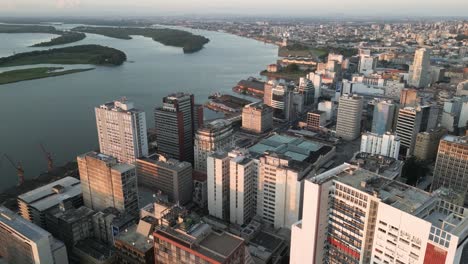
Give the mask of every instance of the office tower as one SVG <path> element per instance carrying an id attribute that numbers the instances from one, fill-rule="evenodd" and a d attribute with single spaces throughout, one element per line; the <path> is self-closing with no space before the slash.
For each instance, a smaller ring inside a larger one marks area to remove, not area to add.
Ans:
<path id="1" fill-rule="evenodd" d="M 318 110 L 326 113 L 326 120 L 330 121 L 331 120 L 334 118 L 336 107 L 335 107 L 333 102 L 331 101 L 323 101 L 318 104 Z"/>
<path id="2" fill-rule="evenodd" d="M 127 101 L 124 97 L 120 100 L 107 103 L 95 108 L 96 119 L 99 143 L 101 153 L 115 157 L 121 162 L 132 163 L 137 158 L 148 155 L 148 145 L 145 113 L 135 108 L 133 102 Z"/>
<path id="3" fill-rule="evenodd" d="M 432 161 L 436 158 L 438 146 L 440 141 L 443 136 L 447 134 L 447 130 L 440 127 L 426 132 L 422 132 L 418 133 L 416 137 L 416 141 L 414 151 L 414 155 L 417 159 L 428 161 Z"/>
<path id="4" fill-rule="evenodd" d="M 413 155 L 416 139 L 417 134 L 420 132 L 428 131 L 435 128 L 437 120 L 437 107 L 430 105 L 423 105 L 425 106 L 411 107 L 400 108 L 398 116 L 396 130 L 396 134 L 400 137 L 401 141 L 401 145 L 402 155 L 409 156 Z"/>
<path id="5" fill-rule="evenodd" d="M 245 106 L 242 111 L 242 129 L 256 133 L 263 133 L 273 128 L 273 109 L 265 104 L 261 102 L 256 102 L 258 103 L 253 103 Z"/>
<path id="6" fill-rule="evenodd" d="M 230 170 L 229 163 L 230 159 L 227 153 L 222 151 L 219 151 L 208 155 L 207 160 L 207 174 L 208 196 L 208 206 L 209 214 L 218 218 L 226 220 L 229 220 L 229 204 L 230 200 L 229 196 L 230 192 L 229 188 L 230 180 L 229 176 Z"/>
<path id="7" fill-rule="evenodd" d="M 109 207 L 113 207 L 120 211 L 133 215 L 138 215 L 138 195 L 136 169 L 134 165 L 123 163 L 119 163 L 116 158 L 103 154 L 95 152 L 88 152 L 77 157 L 79 171 L 84 202 L 85 206 L 97 211 L 103 210 Z"/>
<path id="8" fill-rule="evenodd" d="M 64 244 L 56 239 L 49 233 L 36 225 L 25 220 L 12 211 L 4 207 L 0 207 L 0 261 L 13 264 L 41 264 L 45 263 L 56 264 L 68 264 L 67 251 Z"/>
<path id="9" fill-rule="evenodd" d="M 276 84 L 276 82 L 272 80 L 269 80 L 269 81 L 265 83 L 264 90 L 264 100 L 263 100 L 266 105 L 271 107 L 272 105 L 272 92 L 273 88 Z"/>
<path id="10" fill-rule="evenodd" d="M 59 207 L 61 204 L 67 208 L 75 208 L 80 207 L 83 203 L 82 191 L 79 179 L 71 177 L 66 177 L 18 196 L 17 200 L 19 209 L 19 212 L 23 218 L 43 228 L 46 228 L 45 213 L 50 209 Z"/>
<path id="11" fill-rule="evenodd" d="M 242 150 L 238 149 L 232 151 L 228 154 L 230 158 L 230 162 L 229 167 L 230 171 L 229 175 L 230 181 L 230 222 L 239 225 L 248 224 L 256 212 L 257 179 L 257 164 L 255 160 L 249 157 L 247 149 Z"/>
<path id="12" fill-rule="evenodd" d="M 420 103 L 420 99 L 418 95 L 418 93 L 416 89 L 404 89 L 401 91 L 400 100 L 400 106 L 401 108 L 408 107 L 414 107 Z"/>
<path id="13" fill-rule="evenodd" d="M 389 133 L 381 134 L 376 134 L 368 132 L 363 134 L 361 138 L 361 146 L 360 151 L 362 152 L 390 157 L 398 159 L 400 146 L 400 139 L 397 135 Z"/>
<path id="14" fill-rule="evenodd" d="M 92 216 L 96 213 L 94 211 L 84 206 L 77 208 L 66 208 L 62 206 L 48 210 L 46 214 L 46 230 L 50 232 L 54 237 L 64 242 L 69 252 L 73 252 L 73 247 L 80 241 L 85 239 L 94 237 Z"/>
<path id="15" fill-rule="evenodd" d="M 465 204 L 468 204 L 468 136 L 458 137 L 447 135 L 440 141 L 433 175 L 435 175 L 431 189 L 435 190 L 441 187 L 441 186 L 451 188 L 464 194 L 465 196 Z"/>
<path id="16" fill-rule="evenodd" d="M 207 263 L 226 264 L 245 263 L 246 253 L 245 241 L 241 238 L 226 232 L 218 230 L 213 230 L 210 225 L 198 221 L 183 214 L 178 218 L 174 220 L 175 225 L 168 225 L 164 223 L 161 225 L 157 225 L 153 234 L 154 240 L 154 251 L 155 263 L 162 264 L 176 264 L 183 263 L 190 264 Z M 175 214 L 169 211 L 168 215 Z"/>
<path id="17" fill-rule="evenodd" d="M 350 141 L 356 139 L 360 135 L 361 129 L 361 119 L 363 107 L 363 97 L 355 95 L 344 94 L 346 95 L 341 96 L 339 101 L 337 119 L 336 132 L 336 136 Z"/>
<path id="18" fill-rule="evenodd" d="M 307 114 L 307 129 L 310 130 L 314 131 L 318 130 L 325 125 L 327 120 L 327 116 L 326 112 L 318 110 L 313 110 L 315 111 L 309 112 Z"/>
<path id="19" fill-rule="evenodd" d="M 194 146 L 194 158 L 195 162 L 194 167 L 197 171 L 206 172 L 207 166 L 207 155 L 211 152 L 231 147 L 233 144 L 233 133 L 232 124 L 229 120 L 219 119 L 209 123 L 205 125 L 196 132 Z"/>
<path id="20" fill-rule="evenodd" d="M 381 135 L 387 132 L 393 132 L 393 127 L 395 119 L 397 109 L 396 105 L 389 101 L 379 101 L 374 107 L 374 111 L 372 119 L 372 132 Z"/>
<path id="21" fill-rule="evenodd" d="M 138 184 L 148 187 L 155 192 L 161 191 L 165 195 L 167 195 L 170 202 L 176 203 L 185 204 L 191 201 L 193 188 L 192 175 L 192 165 L 189 163 L 167 158 L 162 155 L 156 154 L 146 158 L 137 159 L 136 165 L 137 165 Z"/>
<path id="22" fill-rule="evenodd" d="M 419 88 L 427 87 L 430 83 L 430 50 L 425 48 L 421 48 L 415 51 L 414 60 L 412 65 L 410 68 L 409 81 L 409 85 Z"/>
<path id="23" fill-rule="evenodd" d="M 263 156 L 259 158 L 257 206 L 257 213 L 266 223 L 270 224 L 276 228 L 290 228 L 292 224 L 299 220 L 301 216 L 300 208 L 302 207 L 303 197 L 303 179 L 307 173 L 311 170 L 312 164 L 305 162 L 295 161 L 290 157 L 272 152 L 266 152 Z"/>
<path id="24" fill-rule="evenodd" d="M 455 97 L 449 100 L 444 102 L 441 119 L 440 126 L 445 127 L 449 132 L 458 133 L 458 128 L 462 128 L 466 126 L 466 121 L 467 121 L 466 117 L 468 117 L 468 113 L 462 112 L 462 110 L 468 111 L 468 97 L 464 96 L 465 97 Z"/>
<path id="25" fill-rule="evenodd" d="M 203 105 L 195 104 L 194 107 L 194 132 L 195 132 L 203 125 L 204 121 L 204 107 Z"/>
<path id="26" fill-rule="evenodd" d="M 207 175 L 206 173 L 195 171 L 193 171 L 192 180 L 193 178 L 193 192 L 192 201 L 196 204 L 201 208 L 207 208 L 208 204 L 208 192 Z"/>
<path id="27" fill-rule="evenodd" d="M 314 87 L 314 97 L 316 101 L 320 96 L 320 91 L 322 84 L 322 75 L 311 72 L 311 73 L 308 74 L 307 77 L 313 83 Z"/>
<path id="28" fill-rule="evenodd" d="M 374 114 L 376 106 L 379 102 L 378 98 L 373 100 L 369 101 L 365 107 L 365 117 L 363 123 L 363 130 L 366 131 L 372 131 L 372 125 L 374 118 Z"/>
<path id="29" fill-rule="evenodd" d="M 299 80 L 298 91 L 303 95 L 304 99 L 304 105 L 308 106 L 313 104 L 315 100 L 315 90 L 314 85 L 311 80 L 301 77 Z"/>
<path id="30" fill-rule="evenodd" d="M 368 75 L 373 74 L 377 65 L 377 57 L 375 57 L 367 55 L 362 55 L 360 57 L 358 69 L 360 74 Z"/>
<path id="31" fill-rule="evenodd" d="M 157 224 L 157 219 L 150 216 L 148 216 L 141 218 L 138 224 L 128 228 L 123 232 L 116 236 L 115 240 L 116 256 L 116 263 L 152 264 L 155 264 L 154 241 L 152 237 L 154 228 Z"/>
<path id="32" fill-rule="evenodd" d="M 197 114 L 198 119 L 195 119 L 195 111 L 194 98 L 193 94 L 179 93 L 175 93 L 163 98 L 163 106 L 155 109 L 155 126 L 158 148 L 158 152 L 164 154 L 169 157 L 182 161 L 193 162 L 193 138 L 195 131 L 195 127 L 200 127 L 200 114 Z"/>
<path id="33" fill-rule="evenodd" d="M 397 263 L 401 264 L 418 263 L 439 263 L 446 264 L 459 263 L 467 236 L 468 210 L 445 201 L 439 191 L 431 194 L 416 188 L 346 163 L 333 169 L 305 180 L 305 195 L 302 220 L 292 225 L 290 264 L 313 263 Z"/>

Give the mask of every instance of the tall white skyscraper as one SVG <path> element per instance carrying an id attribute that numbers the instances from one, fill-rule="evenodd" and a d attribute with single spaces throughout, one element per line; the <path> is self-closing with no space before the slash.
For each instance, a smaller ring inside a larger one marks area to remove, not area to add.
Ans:
<path id="1" fill-rule="evenodd" d="M 425 48 L 421 48 L 415 51 L 413 64 L 410 68 L 409 81 L 409 85 L 420 88 L 421 87 L 426 87 L 430 84 L 431 80 L 430 70 L 430 50 Z"/>
<path id="2" fill-rule="evenodd" d="M 342 138 L 345 140 L 353 140 L 357 138 L 360 134 L 361 130 L 361 121 L 363 106 L 363 97 L 355 95 L 346 94 L 341 96 L 339 101 L 337 118 L 336 133 L 337 136 Z"/>
<path id="3" fill-rule="evenodd" d="M 136 159 L 148 155 L 148 145 L 145 112 L 134 108 L 134 104 L 124 98 L 123 99 L 107 103 L 95 108 L 96 119 L 99 143 L 100 147 L 100 152 L 117 158 L 121 162 L 134 163 Z"/>
<path id="4" fill-rule="evenodd" d="M 207 158 L 207 171 L 208 201 L 208 206 L 209 214 L 218 218 L 228 221 L 229 219 L 229 213 L 230 191 L 229 187 L 230 181 L 230 159 L 227 153 L 222 151 L 218 151 L 210 154 Z"/>
<path id="5" fill-rule="evenodd" d="M 377 57 L 375 57 L 367 55 L 363 55 L 360 57 L 359 64 L 359 73 L 366 75 L 373 74 L 375 70 L 377 63 Z"/>
<path id="6" fill-rule="evenodd" d="M 388 133 L 381 135 L 368 132 L 368 133 L 362 135 L 361 142 L 361 152 L 364 152 L 372 154 L 385 156 L 390 157 L 397 159 L 399 154 L 400 144 L 400 140 L 398 136 L 394 134 Z"/>

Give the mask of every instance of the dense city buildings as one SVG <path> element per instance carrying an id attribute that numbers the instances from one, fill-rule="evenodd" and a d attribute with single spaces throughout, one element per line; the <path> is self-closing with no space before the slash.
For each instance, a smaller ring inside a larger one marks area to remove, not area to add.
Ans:
<path id="1" fill-rule="evenodd" d="M 304 195 L 305 193 L 302 220 L 292 226 L 291 255 L 290 263 L 420 263 L 459 263 L 464 248 L 468 230 L 466 209 L 445 201 L 440 197 L 438 191 L 431 194 L 399 182 L 381 176 L 353 165 L 343 164 L 327 172 L 307 179 L 305 184 Z"/>
<path id="2" fill-rule="evenodd" d="M 193 162 L 193 139 L 196 127 L 201 127 L 202 121 L 199 107 L 195 106 L 193 94 L 179 93 L 175 93 L 163 98 L 163 106 L 156 108 L 154 114 L 155 118 L 156 138 L 158 146 L 158 152 L 181 161 Z"/>
<path id="3" fill-rule="evenodd" d="M 465 204 L 468 204 L 468 137 L 459 137 L 448 135 L 440 140 L 434 171 L 434 178 L 432 186 L 432 190 L 435 190 L 441 187 L 448 187 L 460 192 L 465 196 Z"/>
<path id="4" fill-rule="evenodd" d="M 121 212 L 125 212 L 134 215 L 138 215 L 138 195 L 136 169 L 134 165 L 123 163 L 119 163 L 116 158 L 101 153 L 93 152 L 89 152 L 77 157 L 78 164 L 83 195 L 84 205 L 96 211 L 100 211 L 109 207 L 113 207 L 117 209 Z"/>
<path id="5" fill-rule="evenodd" d="M 376 134 L 368 132 L 363 134 L 361 138 L 361 146 L 360 151 L 362 152 L 389 157 L 393 158 L 398 159 L 399 155 L 400 145 L 400 139 L 397 135 L 389 133 L 381 134 Z"/>
<path id="6" fill-rule="evenodd" d="M 76 208 L 83 205 L 82 188 L 79 180 L 72 177 L 66 177 L 18 196 L 17 200 L 18 204 L 19 212 L 23 218 L 43 228 L 46 228 L 46 212 L 54 208 L 58 208 L 59 206 L 67 208 Z"/>
<path id="7" fill-rule="evenodd" d="M 242 129 L 256 133 L 263 133 L 272 129 L 273 127 L 273 109 L 262 102 L 254 103 L 248 105 L 243 108 L 242 113 Z"/>
<path id="8" fill-rule="evenodd" d="M 191 201 L 192 197 L 192 188 L 193 184 L 192 179 L 192 165 L 187 162 L 183 162 L 173 159 L 168 158 L 163 155 L 155 154 L 145 158 L 137 159 L 136 166 L 137 166 L 138 184 L 147 187 L 156 192 L 162 192 L 162 194 L 167 195 L 170 202 L 185 204 Z"/>
<path id="9" fill-rule="evenodd" d="M 356 139 L 360 135 L 361 131 L 361 121 L 363 106 L 363 97 L 355 95 L 349 95 L 347 94 L 340 97 L 337 116 L 336 135 L 342 139 L 350 141 Z"/>
<path id="10" fill-rule="evenodd" d="M 0 208 L 0 261 L 10 263 L 27 264 L 25 263 L 40 264 L 44 263 L 57 264 L 68 263 L 67 251 L 64 244 L 55 238 L 49 233 L 40 227 L 27 221 L 12 211 L 2 206 Z"/>
<path id="11" fill-rule="evenodd" d="M 222 150 L 233 146 L 233 133 L 232 124 L 230 121 L 223 119 L 219 119 L 206 124 L 202 127 L 198 129 L 195 136 L 194 147 L 194 167 L 196 171 L 206 172 L 207 166 L 207 157 L 209 153 L 219 150 Z"/>
<path id="12" fill-rule="evenodd" d="M 124 97 L 120 100 L 107 103 L 95 108 L 96 120 L 99 143 L 101 153 L 115 157 L 121 162 L 134 163 L 136 158 L 142 157 L 148 155 L 148 146 L 146 122 L 146 118 L 144 112 L 135 108 L 133 102 L 127 101 Z"/>

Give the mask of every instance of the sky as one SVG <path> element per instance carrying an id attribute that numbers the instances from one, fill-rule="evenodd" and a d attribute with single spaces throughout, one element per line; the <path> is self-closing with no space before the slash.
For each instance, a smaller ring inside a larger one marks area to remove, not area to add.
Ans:
<path id="1" fill-rule="evenodd" d="M 30 16 L 49 15 L 61 16 L 66 15 L 82 16 L 87 15 L 118 15 L 123 16 L 156 15 L 211 14 L 254 15 L 312 16 L 335 15 L 349 15 L 416 16 L 468 16 L 468 0 L 390 0 L 385 1 L 379 0 L 256 0 L 0 0 L 0 15 L 8 15 L 17 16 L 26 15 Z"/>

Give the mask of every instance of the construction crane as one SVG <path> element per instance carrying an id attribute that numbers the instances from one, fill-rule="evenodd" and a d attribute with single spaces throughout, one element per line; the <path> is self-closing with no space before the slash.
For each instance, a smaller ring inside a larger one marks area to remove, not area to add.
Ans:
<path id="1" fill-rule="evenodd" d="M 45 158 L 46 158 L 47 162 L 48 173 L 52 171 L 54 166 L 53 165 L 53 161 L 51 153 L 47 151 L 43 145 L 44 144 L 40 144 L 40 146 Z"/>
<path id="2" fill-rule="evenodd" d="M 15 169 L 17 173 L 18 179 L 18 186 L 19 186 L 23 185 L 24 181 L 24 170 L 20 162 L 19 161 L 16 165 L 12 158 L 11 159 L 8 155 L 4 154 L 4 156 L 10 163 Z"/>

